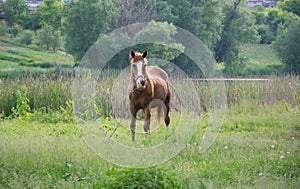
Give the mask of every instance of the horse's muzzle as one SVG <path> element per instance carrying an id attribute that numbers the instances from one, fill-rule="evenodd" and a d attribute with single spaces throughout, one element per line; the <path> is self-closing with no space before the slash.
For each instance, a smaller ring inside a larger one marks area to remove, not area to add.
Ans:
<path id="1" fill-rule="evenodd" d="M 139 76 L 135 78 L 136 82 L 136 88 L 141 91 L 142 89 L 143 91 L 146 87 L 146 80 L 144 76 Z"/>

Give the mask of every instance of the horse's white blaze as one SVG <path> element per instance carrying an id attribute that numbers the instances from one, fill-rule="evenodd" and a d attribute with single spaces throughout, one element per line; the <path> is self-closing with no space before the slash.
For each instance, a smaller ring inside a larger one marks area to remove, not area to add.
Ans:
<path id="1" fill-rule="evenodd" d="M 143 76 L 142 70 L 143 66 L 143 62 L 141 61 L 137 62 L 136 64 L 138 71 L 137 76 Z"/>

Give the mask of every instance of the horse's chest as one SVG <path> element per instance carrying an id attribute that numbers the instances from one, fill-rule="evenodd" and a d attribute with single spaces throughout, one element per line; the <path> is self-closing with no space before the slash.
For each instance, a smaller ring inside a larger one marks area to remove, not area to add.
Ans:
<path id="1" fill-rule="evenodd" d="M 152 99 L 153 100 L 151 95 L 146 95 L 145 93 L 141 92 L 138 91 L 138 92 L 131 94 L 130 100 L 131 102 L 132 103 L 137 107 L 143 108 L 147 107 L 149 103 L 150 103 Z"/>

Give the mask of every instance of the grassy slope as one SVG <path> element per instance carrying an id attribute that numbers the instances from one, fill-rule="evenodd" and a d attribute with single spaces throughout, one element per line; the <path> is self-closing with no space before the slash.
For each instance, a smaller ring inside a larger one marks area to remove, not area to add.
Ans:
<path id="1" fill-rule="evenodd" d="M 235 107 L 229 110 L 218 137 L 214 144 L 204 153 L 199 153 L 199 146 L 202 140 L 202 129 L 197 130 L 189 146 L 178 155 L 158 168 L 164 168 L 163 176 L 175 174 L 177 182 L 184 188 L 198 188 L 299 188 L 300 161 L 299 152 L 300 137 L 298 120 L 299 109 L 286 109 L 281 106 L 277 106 L 270 109 L 260 105 L 255 110 L 251 109 L 247 111 L 240 107 Z M 87 126 L 80 124 L 54 124 L 13 120 L 1 121 L 0 128 L 0 187 L 24 188 L 74 188 L 108 187 L 106 181 L 112 186 L 128 187 L 136 183 L 133 178 L 144 177 L 143 171 L 133 170 L 123 173 L 123 169 L 108 163 L 100 158 L 83 143 L 82 132 Z M 207 124 L 209 117 L 204 116 L 199 124 L 199 128 L 203 128 Z M 156 139 L 157 135 L 153 133 L 148 140 Z M 154 183 L 150 173 L 147 182 Z M 130 141 L 129 131 L 124 133 Z M 123 159 L 128 157 L 125 153 Z M 136 141 L 135 146 L 140 141 Z M 188 124 L 188 120 L 184 121 Z"/>
<path id="2" fill-rule="evenodd" d="M 280 72 L 282 68 L 282 64 L 281 62 L 273 51 L 270 45 L 258 44 L 246 44 L 241 47 L 241 56 L 245 58 L 247 63 L 245 69 L 249 72 L 261 74 L 280 73 Z"/>
<path id="3" fill-rule="evenodd" d="M 0 78 L 6 77 L 10 78 L 31 73 L 32 74 L 48 73 L 52 74 L 55 68 L 55 63 L 59 64 L 62 69 L 71 69 L 73 64 L 73 60 L 70 56 L 66 56 L 64 53 L 47 51 L 34 46 L 26 46 L 19 44 L 14 40 L 9 39 L 2 37 L 0 40 Z"/>
<path id="4" fill-rule="evenodd" d="M 0 78 L 7 77 L 9 78 L 16 77 L 19 75 L 47 73 L 52 74 L 54 70 L 54 62 L 60 65 L 63 70 L 70 70 L 70 69 L 74 63 L 71 57 L 64 55 L 64 53 L 47 51 L 41 49 L 35 46 L 27 46 L 19 44 L 14 40 L 7 38 L 2 37 L 0 40 Z M 244 73 L 247 75 L 252 74 L 263 74 L 278 73 L 282 69 L 282 65 L 280 61 L 274 53 L 269 45 L 253 44 L 246 44 L 242 46 L 241 53 L 242 57 L 246 58 L 246 65 Z"/>

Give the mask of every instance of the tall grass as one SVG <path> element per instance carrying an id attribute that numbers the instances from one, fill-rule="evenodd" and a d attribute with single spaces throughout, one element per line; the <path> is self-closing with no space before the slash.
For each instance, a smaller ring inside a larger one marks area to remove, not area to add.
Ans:
<path id="1" fill-rule="evenodd" d="M 75 103 L 85 103 L 89 100 L 88 98 L 92 98 L 93 100 L 89 106 L 95 106 L 97 115 L 106 117 L 114 114 L 112 107 L 112 102 L 113 94 L 127 96 L 127 80 L 121 81 L 121 83 L 117 83 L 118 88 L 113 88 L 117 81 L 115 79 L 115 73 L 109 76 L 77 80 L 74 83 L 74 78 L 66 77 L 60 77 L 56 79 L 47 76 L 35 78 L 33 77 L 23 77 L 11 80 L 1 80 L 0 89 L 0 108 L 1 116 L 4 117 L 11 115 L 13 107 L 16 107 L 17 98 L 16 93 L 21 86 L 27 87 L 29 103 L 31 110 L 35 111 L 43 109 L 44 112 L 57 111 L 61 108 L 66 108 L 67 104 L 66 102 L 71 100 Z M 300 97 L 300 80 L 299 76 L 293 75 L 287 75 L 285 76 L 270 76 L 264 80 L 237 80 L 225 81 L 226 97 L 228 106 L 239 106 L 244 107 L 244 104 L 251 104 L 254 108 L 259 105 L 270 107 L 276 104 L 281 104 L 283 108 L 295 107 L 299 107 Z M 210 110 L 212 104 L 211 99 L 211 90 L 208 82 L 202 80 L 200 81 L 192 81 L 196 92 L 199 97 L 202 112 L 206 112 Z M 177 92 L 181 90 L 189 90 L 179 85 L 173 91 L 173 95 L 171 109 L 177 109 L 180 104 L 189 104 L 190 99 L 178 99 Z M 87 98 L 79 92 L 75 96 L 71 94 L 73 89 L 76 94 L 76 88 L 83 92 L 91 90 L 92 94 Z M 127 103 L 123 102 L 123 108 L 127 110 Z M 189 108 L 193 110 L 192 103 Z M 86 86 L 86 91 L 81 90 Z M 83 104 L 82 107 L 87 106 L 87 104 Z M 85 110 L 80 110 L 82 114 Z"/>

